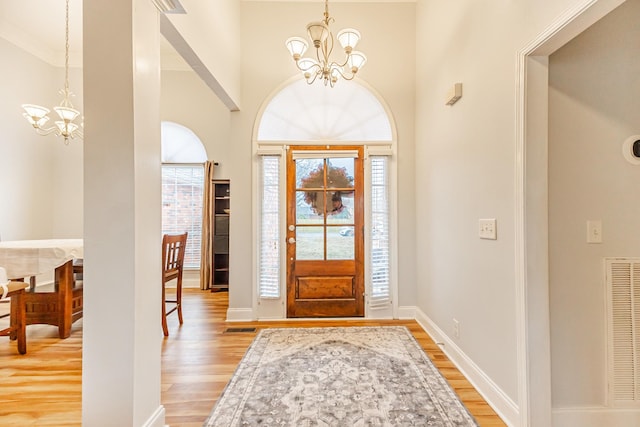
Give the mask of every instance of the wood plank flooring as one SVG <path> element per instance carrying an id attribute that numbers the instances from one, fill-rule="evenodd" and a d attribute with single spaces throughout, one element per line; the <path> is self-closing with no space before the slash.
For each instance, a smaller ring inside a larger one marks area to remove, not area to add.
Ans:
<path id="1" fill-rule="evenodd" d="M 461 398 L 464 403 L 482 427 L 506 426 L 415 321 L 307 321 L 230 323 L 224 322 L 229 297 L 226 292 L 212 293 L 187 288 L 183 297 L 184 325 L 179 327 L 176 314 L 169 316 L 169 337 L 163 341 L 162 358 L 162 390 L 161 400 L 166 410 L 166 423 L 172 427 L 200 427 L 229 380 L 256 333 L 238 332 L 227 332 L 228 328 L 254 327 L 259 328 L 282 327 L 351 326 L 406 325 Z M 63 341 L 57 338 L 57 328 L 44 325 L 32 325 L 27 328 L 27 356 L 17 354 L 16 343 L 4 338 L 0 342 L 0 426 L 81 426 L 81 414 L 82 320 L 73 325 L 71 336 Z M 0 328 L 6 319 L 0 319 Z M 5 309 L 0 305 L 0 314 Z"/>

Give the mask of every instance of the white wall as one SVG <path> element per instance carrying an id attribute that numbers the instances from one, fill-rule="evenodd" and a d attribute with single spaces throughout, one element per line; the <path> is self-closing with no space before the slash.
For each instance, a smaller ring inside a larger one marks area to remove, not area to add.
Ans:
<path id="1" fill-rule="evenodd" d="M 549 93 L 549 229 L 552 378 L 553 408 L 597 407 L 605 405 L 606 377 L 605 302 L 603 257 L 622 256 L 640 256 L 640 236 L 638 184 L 640 180 L 640 166 L 631 164 L 624 159 L 621 146 L 626 137 L 640 133 L 640 43 L 640 25 L 640 0 L 629 0 L 569 43 L 550 56 Z M 603 225 L 603 244 L 586 244 L 586 220 L 601 220 Z"/>
<path id="2" fill-rule="evenodd" d="M 417 223 L 417 279 L 419 308 L 494 384 L 512 402 L 518 403 L 517 314 L 515 263 L 515 138 L 516 54 L 541 33 L 559 16 L 579 1 L 573 0 L 537 0 L 482 2 L 473 1 L 445 2 L 417 0 L 416 177 Z M 478 235 L 479 218 L 497 218 L 497 240 L 479 240 Z M 445 94 L 456 81 L 464 84 L 462 99 L 452 107 L 445 106 Z M 453 338 L 453 318 L 460 322 L 460 339 Z"/>
<path id="3" fill-rule="evenodd" d="M 176 122 L 192 130 L 202 142 L 207 153 L 208 159 L 219 163 L 214 171 L 215 179 L 223 179 L 228 177 L 228 159 L 233 146 L 230 142 L 230 121 L 231 113 L 193 71 L 162 71 L 161 112 L 161 120 Z"/>
<path id="4" fill-rule="evenodd" d="M 0 39 L 0 57 L 3 63 L 3 73 L 0 82 L 0 125 L 4 131 L 0 136 L 0 226 L 0 238 L 8 240 L 50 237 L 52 230 L 51 218 L 41 217 L 41 211 L 51 209 L 52 197 L 52 177 L 53 165 L 51 161 L 52 152 L 57 149 L 55 136 L 43 137 L 37 135 L 22 116 L 21 104 L 28 103 L 52 105 L 56 102 L 57 85 L 50 66 L 23 51 L 7 41 Z"/>
<path id="5" fill-rule="evenodd" d="M 246 268 L 252 245 L 251 227 L 252 223 L 251 167 L 253 156 L 251 143 L 253 127 L 259 107 L 280 85 L 296 74 L 297 69 L 284 45 L 286 39 L 294 35 L 305 36 L 306 23 L 322 18 L 324 8 L 321 3 L 263 2 L 244 1 L 242 5 L 242 110 L 232 115 L 232 167 L 230 175 L 233 193 L 231 225 L 230 308 L 252 308 L 253 269 Z M 413 223 L 414 219 L 414 167 L 413 163 L 414 141 L 414 89 L 415 67 L 414 21 L 415 5 L 411 3 L 388 4 L 376 3 L 330 3 L 330 13 L 336 20 L 331 29 L 338 30 L 347 27 L 357 28 L 362 33 L 362 41 L 357 47 L 368 56 L 368 63 L 358 75 L 382 95 L 393 113 L 398 127 L 399 213 L 400 305 L 411 305 L 415 304 L 414 273 L 415 268 Z"/>
<path id="6" fill-rule="evenodd" d="M 206 74 L 214 79 L 219 86 L 229 102 L 240 106 L 241 88 L 240 62 L 241 54 L 241 38 L 239 34 L 240 20 L 240 0 L 218 0 L 214 2 L 195 0 L 182 0 L 181 2 L 187 14 L 171 14 L 165 15 L 180 35 L 181 40 L 189 45 L 189 49 L 181 49 L 181 45 L 175 46 L 179 51 L 184 50 L 190 56 L 194 53 L 199 63 L 206 68 Z M 173 43 L 177 42 L 171 37 Z M 196 59 L 191 56 L 190 60 Z"/>
<path id="7" fill-rule="evenodd" d="M 59 104 L 62 98 L 58 92 L 64 85 L 64 69 L 51 66 L 0 38 L 0 56 L 4 65 L 0 88 L 0 125 L 5 130 L 0 137 L 0 199 L 3 207 L 0 211 L 0 236 L 3 240 L 57 238 L 74 238 L 82 236 L 82 141 L 72 140 L 68 146 L 64 144 L 63 140 L 55 135 L 39 136 L 22 116 L 21 103 L 32 103 L 51 108 Z M 71 100 L 77 108 L 82 108 L 82 79 L 80 70 L 70 69 L 70 89 L 78 95 Z M 52 115 L 50 125 L 56 119 Z"/>

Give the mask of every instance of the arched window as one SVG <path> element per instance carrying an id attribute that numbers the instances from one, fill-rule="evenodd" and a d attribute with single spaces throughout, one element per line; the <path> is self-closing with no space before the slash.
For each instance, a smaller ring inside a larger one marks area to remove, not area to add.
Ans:
<path id="1" fill-rule="evenodd" d="M 266 141 L 294 141 L 299 142 L 322 141 L 345 141 L 353 142 L 386 141 L 391 142 L 393 138 L 392 126 L 389 120 L 389 115 L 380 101 L 369 89 L 355 82 L 343 81 L 330 90 L 322 85 L 307 85 L 305 81 L 300 79 L 282 89 L 269 102 L 264 110 L 258 127 L 256 140 L 260 143 Z"/>
<path id="2" fill-rule="evenodd" d="M 188 232 L 188 239 L 184 262 L 185 268 L 200 268 L 200 254 L 202 227 L 202 217 L 204 177 L 204 169 L 203 164 L 207 159 L 206 152 L 202 143 L 193 131 L 181 125 L 171 122 L 161 122 L 161 129 L 162 189 L 162 234 L 174 234 Z"/>

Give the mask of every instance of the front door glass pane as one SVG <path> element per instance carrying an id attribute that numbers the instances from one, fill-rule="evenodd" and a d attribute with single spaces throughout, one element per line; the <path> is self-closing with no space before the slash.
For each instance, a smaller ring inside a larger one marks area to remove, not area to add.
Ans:
<path id="1" fill-rule="evenodd" d="M 320 158 L 320 159 L 295 159 L 296 169 L 296 188 L 308 188 L 313 187 L 322 189 L 324 186 L 324 180 L 323 176 L 324 168 L 324 159 Z"/>
<path id="2" fill-rule="evenodd" d="M 324 260 L 324 227 L 320 226 L 300 226 L 296 228 L 296 260 Z"/>
<path id="3" fill-rule="evenodd" d="M 296 224 L 324 224 L 324 212 L 322 209 L 324 203 L 325 193 L 324 191 L 296 191 Z"/>
<path id="4" fill-rule="evenodd" d="M 327 259 L 336 260 L 353 260 L 355 255 L 354 246 L 354 226 L 339 227 L 327 227 Z"/>
<path id="5" fill-rule="evenodd" d="M 327 192 L 327 199 L 329 200 L 327 210 L 327 224 L 354 224 L 354 218 L 353 214 L 354 210 L 354 192 L 335 191 Z"/>
<path id="6" fill-rule="evenodd" d="M 327 188 L 334 189 L 346 189 L 354 187 L 354 158 L 327 158 Z"/>

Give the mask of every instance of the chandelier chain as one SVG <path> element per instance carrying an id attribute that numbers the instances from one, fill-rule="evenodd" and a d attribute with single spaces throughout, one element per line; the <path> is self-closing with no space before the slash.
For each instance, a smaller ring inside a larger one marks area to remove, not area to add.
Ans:
<path id="1" fill-rule="evenodd" d="M 65 91 L 68 91 L 69 85 L 69 26 L 69 0 L 66 0 L 65 21 Z"/>
<path id="2" fill-rule="evenodd" d="M 65 82 L 64 89 L 61 91 L 63 95 L 63 101 L 62 105 L 66 107 L 73 107 L 69 99 L 71 95 L 69 88 L 69 1 L 71 0 L 66 0 L 65 17 Z"/>
<path id="3" fill-rule="evenodd" d="M 328 4 L 328 0 L 325 0 L 325 10 L 324 15 L 325 19 L 325 23 L 328 25 L 330 21 L 329 12 Z"/>

